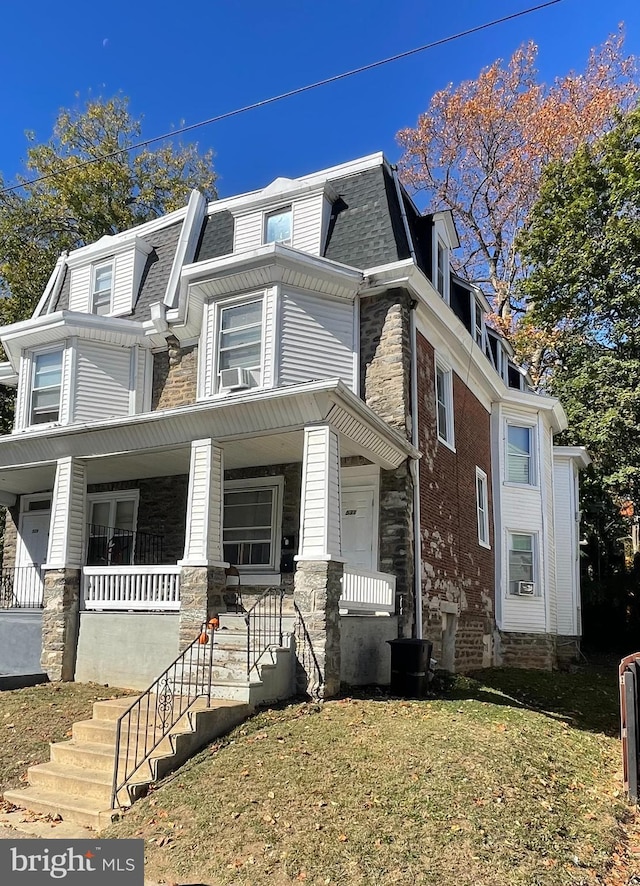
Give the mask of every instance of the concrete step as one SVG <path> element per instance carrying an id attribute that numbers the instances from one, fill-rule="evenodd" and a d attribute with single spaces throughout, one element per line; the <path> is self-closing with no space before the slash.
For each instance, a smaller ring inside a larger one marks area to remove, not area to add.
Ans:
<path id="1" fill-rule="evenodd" d="M 50 756 L 51 762 L 67 766 L 71 766 L 91 771 L 99 771 L 112 773 L 114 764 L 115 754 L 114 744 L 83 742 L 73 739 L 69 741 L 50 744 Z"/>
<path id="2" fill-rule="evenodd" d="M 78 767 L 74 767 L 59 763 L 48 762 L 27 768 L 30 787 L 37 788 L 46 793 L 60 793 L 67 797 L 79 797 L 90 798 L 99 802 L 103 809 L 110 805 L 112 786 L 112 773 L 96 770 L 91 771 Z"/>
<path id="3" fill-rule="evenodd" d="M 114 810 L 102 807 L 93 800 L 81 797 L 70 797 L 57 793 L 45 792 L 39 789 L 30 787 L 25 789 L 18 789 L 5 792 L 4 799 L 20 808 L 25 808 L 38 813 L 54 815 L 59 815 L 66 821 L 98 830 L 109 825 L 116 814 Z"/>

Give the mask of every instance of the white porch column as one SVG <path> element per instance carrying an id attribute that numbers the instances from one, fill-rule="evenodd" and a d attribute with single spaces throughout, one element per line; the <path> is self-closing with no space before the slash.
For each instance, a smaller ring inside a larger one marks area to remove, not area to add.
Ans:
<path id="1" fill-rule="evenodd" d="M 74 676 L 77 641 L 81 580 L 81 568 L 84 556 L 85 505 L 86 493 L 86 471 L 84 462 L 69 457 L 58 460 L 54 486 L 47 558 L 47 563 L 43 565 L 44 578 L 42 642 L 42 667 L 51 680 L 72 680 Z"/>
<path id="2" fill-rule="evenodd" d="M 189 645 L 198 634 L 203 621 L 223 608 L 223 598 L 226 578 L 224 570 L 229 565 L 223 561 L 222 528 L 224 475 L 223 466 L 223 452 L 211 438 L 192 441 L 184 554 L 179 564 L 182 568 L 180 582 L 180 617 L 179 640 L 181 650 Z"/>
<path id="3" fill-rule="evenodd" d="M 338 434 L 328 425 L 304 427 L 304 440 L 299 545 L 297 560 L 341 560 L 340 462 Z"/>
<path id="4" fill-rule="evenodd" d="M 225 568 L 227 564 L 223 563 L 222 542 L 223 470 L 223 451 L 210 439 L 194 440 L 191 445 L 191 454 L 184 556 L 180 564 L 184 566 L 216 566 Z"/>
<path id="5" fill-rule="evenodd" d="M 340 599 L 343 568 L 341 549 L 340 462 L 338 435 L 328 424 L 305 427 L 304 436 L 299 551 L 296 558 L 297 564 L 294 580 L 294 597 L 304 625 L 297 648 L 297 680 L 299 689 L 319 698 L 331 697 L 340 691 L 340 620 L 338 604 Z"/>

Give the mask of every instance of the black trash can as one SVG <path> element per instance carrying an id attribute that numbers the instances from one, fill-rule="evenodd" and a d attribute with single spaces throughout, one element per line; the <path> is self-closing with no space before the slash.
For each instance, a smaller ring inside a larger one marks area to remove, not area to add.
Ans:
<path id="1" fill-rule="evenodd" d="M 432 643 L 424 639 L 408 638 L 402 638 L 388 641 L 391 648 L 391 670 L 390 691 L 392 695 L 403 697 L 423 697 L 427 690 L 427 678 L 432 650 Z"/>

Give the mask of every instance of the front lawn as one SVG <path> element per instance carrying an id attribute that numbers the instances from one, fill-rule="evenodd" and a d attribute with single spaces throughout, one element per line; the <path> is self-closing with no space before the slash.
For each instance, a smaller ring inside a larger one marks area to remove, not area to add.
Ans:
<path id="1" fill-rule="evenodd" d="M 619 779 L 620 750 L 617 735 L 617 682 L 614 668 L 604 672 L 588 668 L 575 675 L 519 671 L 487 671 L 473 678 L 457 678 L 444 698 L 420 701 L 389 700 L 382 694 L 340 699 L 323 705 L 295 704 L 262 713 L 195 758 L 135 806 L 104 836 L 145 838 L 148 876 L 164 882 L 256 886 L 305 882 L 311 884 L 433 884 L 439 886 L 590 886 L 603 882 L 626 810 Z"/>

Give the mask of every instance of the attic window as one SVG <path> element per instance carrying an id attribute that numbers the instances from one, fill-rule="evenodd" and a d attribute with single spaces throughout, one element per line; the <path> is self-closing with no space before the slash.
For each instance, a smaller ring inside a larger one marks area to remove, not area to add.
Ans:
<path id="1" fill-rule="evenodd" d="M 437 278 L 436 282 L 438 291 L 444 298 L 446 292 L 445 285 L 446 277 L 445 273 L 446 263 L 446 248 L 440 239 L 438 237 L 437 248 Z"/>
<path id="2" fill-rule="evenodd" d="M 111 261 L 99 265 L 95 265 L 92 270 L 92 294 L 91 309 L 92 313 L 102 316 L 109 314 L 111 311 L 111 306 L 113 286 L 113 262 Z"/>
<path id="3" fill-rule="evenodd" d="M 483 346 L 483 312 L 481 307 L 474 298 L 473 306 L 474 304 L 474 337 L 476 342 L 481 349 Z"/>
<path id="4" fill-rule="evenodd" d="M 291 207 L 287 207 L 265 214 L 264 240 L 265 244 L 272 243 L 278 243 L 284 245 L 291 245 L 292 241 L 292 211 Z"/>

